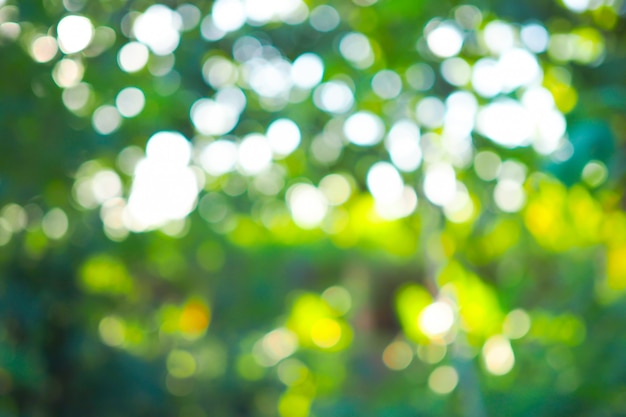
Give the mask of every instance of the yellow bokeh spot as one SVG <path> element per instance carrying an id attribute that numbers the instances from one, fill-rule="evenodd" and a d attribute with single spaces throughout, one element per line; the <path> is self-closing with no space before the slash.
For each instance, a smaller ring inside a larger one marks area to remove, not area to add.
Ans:
<path id="1" fill-rule="evenodd" d="M 341 327 L 337 321 L 329 318 L 323 318 L 316 321 L 311 328 L 311 339 L 318 347 L 325 348 L 332 348 L 338 343 L 342 335 L 342 331 Z"/>
<path id="2" fill-rule="evenodd" d="M 600 242 L 603 230 L 602 226 L 605 216 L 602 208 L 583 186 L 575 186 L 568 190 L 559 182 L 545 179 L 540 182 L 538 192 L 533 193 L 524 213 L 524 221 L 528 229 L 540 245 L 549 250 L 557 252 L 565 251 L 575 247 L 589 246 Z"/>
<path id="3" fill-rule="evenodd" d="M 79 274 L 80 283 L 86 291 L 94 293 L 108 293 L 113 294 L 128 293 L 132 291 L 133 287 L 133 282 L 124 264 L 116 258 L 106 255 L 96 255 L 88 260 L 81 268 Z"/>
<path id="4" fill-rule="evenodd" d="M 432 303 L 432 296 L 421 286 L 414 284 L 409 284 L 400 289 L 396 297 L 396 310 L 403 330 L 407 338 L 418 343 L 424 343 L 429 340 L 418 327 L 418 319 L 423 309 Z"/>
<path id="5" fill-rule="evenodd" d="M 210 322 L 210 310 L 206 304 L 198 300 L 193 300 L 186 304 L 181 313 L 179 321 L 180 330 L 188 335 L 194 336 L 202 334 L 207 328 Z"/>
<path id="6" fill-rule="evenodd" d="M 288 392 L 281 397 L 278 406 L 278 411 L 282 417 L 308 417 L 311 403 L 310 398 L 304 395 Z"/>
<path id="7" fill-rule="evenodd" d="M 566 76 L 563 75 L 562 68 L 554 67 L 548 70 L 544 79 L 544 85 L 552 94 L 556 107 L 563 113 L 569 113 L 576 105 L 578 101 L 578 92 L 569 83 Z"/>
<path id="8" fill-rule="evenodd" d="M 499 303 L 496 290 L 474 274 L 466 270 L 457 262 L 450 262 L 441 272 L 438 278 L 439 285 L 452 293 L 457 303 L 462 327 L 468 334 L 470 342 L 483 339 L 498 332 L 501 328 L 504 316 Z"/>
<path id="9" fill-rule="evenodd" d="M 607 255 L 607 283 L 610 289 L 615 290 L 622 290 L 626 289 L 626 245 L 609 249 Z"/>
<path id="10" fill-rule="evenodd" d="M 287 329 L 291 330 L 298 338 L 298 344 L 303 347 L 318 348 L 335 351 L 344 349 L 351 343 L 352 331 L 349 325 L 342 319 L 337 317 L 339 313 L 317 294 L 306 293 L 300 295 L 295 301 L 286 324 Z"/>

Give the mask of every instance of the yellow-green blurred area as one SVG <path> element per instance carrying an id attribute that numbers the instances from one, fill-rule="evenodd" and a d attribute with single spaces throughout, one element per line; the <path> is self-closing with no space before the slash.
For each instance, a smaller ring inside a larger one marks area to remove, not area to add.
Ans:
<path id="1" fill-rule="evenodd" d="M 407 0 L 100 0 L 0 0 L 0 417 L 317 417 L 562 416 L 598 417 L 626 415 L 626 205 L 624 196 L 626 127 L 626 4 L 625 0 L 466 1 L 418 2 Z"/>

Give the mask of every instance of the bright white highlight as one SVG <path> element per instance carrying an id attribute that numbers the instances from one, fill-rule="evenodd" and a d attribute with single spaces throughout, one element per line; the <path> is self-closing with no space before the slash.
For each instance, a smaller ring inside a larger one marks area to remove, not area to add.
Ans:
<path id="1" fill-rule="evenodd" d="M 438 57 L 447 58 L 457 55 L 460 52 L 463 45 L 463 36 L 457 26 L 451 23 L 446 22 L 441 24 L 433 30 L 428 33 L 426 38 L 429 49 Z"/>
<path id="2" fill-rule="evenodd" d="M 330 113 L 339 114 L 345 113 L 351 108 L 354 103 L 354 97 L 351 89 L 343 81 L 331 81 L 321 85 L 315 90 L 313 98 L 315 104 L 319 109 Z"/>
<path id="3" fill-rule="evenodd" d="M 590 4 L 590 0 L 563 0 L 564 5 L 569 9 L 572 11 L 579 13 L 583 12 L 589 8 Z"/>
<path id="4" fill-rule="evenodd" d="M 71 54 L 79 52 L 86 48 L 92 40 L 94 29 L 90 20 L 86 17 L 74 15 L 64 17 L 58 24 L 57 29 L 58 41 L 60 49 L 67 54 Z"/>
<path id="5" fill-rule="evenodd" d="M 518 48 L 514 48 L 503 53 L 498 64 L 498 71 L 502 74 L 503 84 L 503 91 L 508 92 L 512 91 L 519 87 L 537 84 L 541 81 L 542 73 L 538 63 L 534 55 L 523 49 Z"/>
<path id="6" fill-rule="evenodd" d="M 501 21 L 493 21 L 487 24 L 483 32 L 485 42 L 488 48 L 493 52 L 499 54 L 504 52 L 512 48 L 515 42 L 515 35 L 512 27 L 508 24 Z"/>
<path id="7" fill-rule="evenodd" d="M 352 143 L 359 146 L 371 146 L 379 143 L 382 139 L 385 132 L 385 128 L 381 119 L 376 115 L 367 111 L 362 111 L 354 114 L 345 121 L 343 128 L 343 132 L 347 139 Z"/>
<path id="8" fill-rule="evenodd" d="M 225 104 L 211 99 L 200 99 L 194 103 L 191 109 L 190 114 L 192 122 L 199 132 L 208 135 L 222 135 L 232 130 L 237 124 L 239 120 L 239 111 L 234 106 Z"/>
<path id="9" fill-rule="evenodd" d="M 270 166 L 272 159 L 272 150 L 268 140 L 265 136 L 258 134 L 250 134 L 245 137 L 239 145 L 238 156 L 238 163 L 242 173 L 248 175 L 256 175 Z"/>
<path id="10" fill-rule="evenodd" d="M 287 200 L 292 217 L 295 223 L 302 228 L 307 229 L 311 229 L 317 227 L 323 220 L 328 210 L 328 201 L 322 192 L 312 185 L 300 183 L 290 187 L 287 193 Z"/>
<path id="11" fill-rule="evenodd" d="M 168 222 L 185 218 L 195 207 L 198 190 L 198 185 L 195 173 L 188 165 L 191 154 L 191 145 L 184 136 L 177 132 L 162 131 L 154 134 L 148 141 L 146 148 L 146 157 L 139 162 L 136 167 L 130 194 L 123 218 L 125 226 L 132 231 L 146 231 L 167 224 Z"/>
<path id="12" fill-rule="evenodd" d="M 144 44 L 137 42 L 130 42 L 121 48 L 118 54 L 118 66 L 124 71 L 128 73 L 136 72 L 144 68 L 147 63 L 149 56 L 148 48 Z"/>
<path id="13" fill-rule="evenodd" d="M 156 55 L 167 55 L 175 51 L 179 44 L 180 40 L 180 34 L 179 32 L 182 28 L 182 18 L 178 13 L 163 5 L 158 4 L 151 6 L 147 9 L 135 20 L 133 27 L 133 32 L 137 39 L 149 47 Z"/>
<path id="14" fill-rule="evenodd" d="M 503 84 L 502 75 L 498 68 L 497 61 L 490 58 L 482 58 L 475 63 L 472 72 L 472 77 L 471 81 L 473 89 L 480 95 L 487 98 L 492 97 L 501 92 Z"/>
<path id="15" fill-rule="evenodd" d="M 411 121 L 406 119 L 397 122 L 393 125 L 386 139 L 385 144 L 392 162 L 400 170 L 406 172 L 413 172 L 420 166 L 422 159 L 422 152 L 419 145 L 420 135 L 419 127 Z"/>
<path id="16" fill-rule="evenodd" d="M 299 146 L 301 138 L 301 134 L 297 124 L 289 119 L 278 119 L 271 123 L 268 127 L 266 134 L 269 144 L 274 155 L 280 157 L 284 157 L 292 153 Z"/>
<path id="17" fill-rule="evenodd" d="M 478 110 L 478 103 L 475 97 L 472 93 L 465 91 L 456 91 L 448 96 L 446 100 L 446 111 L 444 119 L 444 134 L 459 138 L 468 137 L 474 128 L 476 114 Z M 452 149 L 452 152 L 458 152 L 458 149 Z"/>
<path id="18" fill-rule="evenodd" d="M 426 196 L 433 204 L 440 206 L 444 206 L 448 204 L 454 199 L 456 191 L 456 175 L 454 169 L 448 164 L 439 163 L 430 166 L 426 169 L 424 178 L 423 189 Z"/>
<path id="19" fill-rule="evenodd" d="M 290 74 L 293 84 L 304 89 L 309 89 L 314 87 L 320 83 L 323 77 L 324 69 L 324 65 L 322 60 L 318 55 L 311 53 L 306 53 L 299 56 L 293 63 Z"/>
<path id="20" fill-rule="evenodd" d="M 212 15 L 215 26 L 220 30 L 227 32 L 232 32 L 242 27 L 246 19 L 245 9 L 243 3 L 238 0 L 218 0 L 213 4 Z"/>
<path id="21" fill-rule="evenodd" d="M 493 102 L 480 110 L 477 117 L 477 129 L 479 133 L 487 137 L 498 144 L 505 147 L 511 148 L 528 145 L 533 131 L 532 119 L 528 110 L 515 100 L 505 98 Z"/>
<path id="22" fill-rule="evenodd" d="M 371 194 L 378 201 L 383 202 L 392 202 L 398 199 L 403 192 L 404 184 L 403 180 L 399 173 L 394 166 L 386 162 L 376 162 L 368 171 L 366 179 L 367 186 Z"/>
<path id="23" fill-rule="evenodd" d="M 430 338 L 436 338 L 444 336 L 451 329 L 455 320 L 453 308 L 447 303 L 442 301 L 436 301 L 424 308 L 418 318 L 418 324 L 421 331 Z"/>
<path id="24" fill-rule="evenodd" d="M 164 165 L 184 166 L 188 164 L 191 156 L 191 147 L 189 142 L 180 134 L 176 132 L 159 132 L 151 137 L 148 142 L 146 148 L 146 154 L 147 158 L 154 162 Z"/>
<path id="25" fill-rule="evenodd" d="M 505 212 L 517 212 L 522 208 L 525 202 L 525 194 L 521 184 L 515 180 L 507 179 L 503 179 L 498 182 L 494 190 L 494 199 L 498 207 Z"/>
<path id="26" fill-rule="evenodd" d="M 483 345 L 482 355 L 486 369 L 492 374 L 497 375 L 504 375 L 511 371 L 515 363 L 515 358 L 512 348 L 508 339 L 501 335 L 497 335 L 488 339 L 484 346 Z"/>
<path id="27" fill-rule="evenodd" d="M 392 220 L 408 216 L 414 211 L 417 205 L 417 197 L 413 188 L 404 185 L 404 181 L 397 170 L 392 164 L 385 162 L 378 162 L 369 169 L 366 179 L 367 186 L 375 201 L 375 207 L 378 214 L 383 218 L 388 220 Z"/>
<path id="28" fill-rule="evenodd" d="M 204 170 L 209 174 L 215 176 L 220 176 L 233 170 L 236 166 L 238 151 L 237 145 L 233 142 L 226 140 L 217 140 L 207 145 L 202 151 L 200 155 L 200 162 Z"/>

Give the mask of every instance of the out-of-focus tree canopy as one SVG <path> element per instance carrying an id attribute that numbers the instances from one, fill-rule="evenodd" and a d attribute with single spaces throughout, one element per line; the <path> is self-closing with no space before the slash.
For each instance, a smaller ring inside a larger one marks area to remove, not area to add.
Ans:
<path id="1" fill-rule="evenodd" d="M 302 417 L 345 416 L 626 416 L 626 214 L 624 206 L 624 143 L 626 139 L 626 5 L 623 0 L 468 1 L 345 0 L 326 3 L 310 0 L 145 1 L 141 0 L 0 0 L 0 416 Z"/>

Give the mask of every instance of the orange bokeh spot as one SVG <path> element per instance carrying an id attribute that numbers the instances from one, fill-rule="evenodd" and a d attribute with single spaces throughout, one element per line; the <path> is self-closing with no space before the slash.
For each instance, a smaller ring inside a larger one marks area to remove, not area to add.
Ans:
<path id="1" fill-rule="evenodd" d="M 204 303 L 197 301 L 191 301 L 186 305 L 181 313 L 179 321 L 180 330 L 185 333 L 193 335 L 200 333 L 206 330 L 210 321 L 210 312 L 208 308 Z"/>

